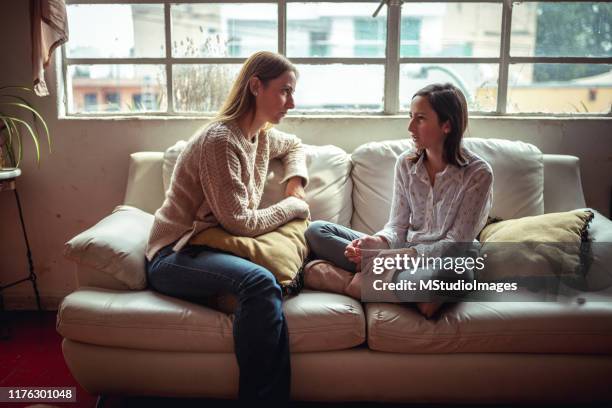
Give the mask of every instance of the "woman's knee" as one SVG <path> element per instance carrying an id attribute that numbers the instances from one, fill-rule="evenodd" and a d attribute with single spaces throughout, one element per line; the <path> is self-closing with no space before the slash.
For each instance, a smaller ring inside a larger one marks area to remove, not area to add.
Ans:
<path id="1" fill-rule="evenodd" d="M 275 277 L 270 271 L 265 268 L 255 264 L 253 264 L 253 268 L 247 275 L 240 286 L 242 295 L 248 297 L 267 297 L 279 299 L 282 299 L 282 290 Z"/>

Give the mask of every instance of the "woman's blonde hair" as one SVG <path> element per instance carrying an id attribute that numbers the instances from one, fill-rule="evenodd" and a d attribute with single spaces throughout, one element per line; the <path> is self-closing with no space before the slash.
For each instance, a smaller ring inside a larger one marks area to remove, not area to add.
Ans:
<path id="1" fill-rule="evenodd" d="M 249 82 L 252 77 L 257 77 L 262 83 L 265 88 L 269 81 L 277 78 L 287 71 L 292 71 L 298 76 L 297 68 L 285 57 L 276 53 L 265 51 L 260 51 L 251 55 L 243 65 L 221 109 L 209 124 L 220 123 L 226 123 L 240 118 L 255 109 L 255 97 L 250 90 Z M 264 128 L 266 130 L 270 128 L 272 124 L 266 124 Z"/>

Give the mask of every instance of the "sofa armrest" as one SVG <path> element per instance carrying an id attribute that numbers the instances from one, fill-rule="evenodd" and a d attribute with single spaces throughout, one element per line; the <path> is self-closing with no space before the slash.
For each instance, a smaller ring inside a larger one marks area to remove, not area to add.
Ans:
<path id="1" fill-rule="evenodd" d="M 586 291 L 598 295 L 605 295 L 603 299 L 610 300 L 612 295 L 612 221 L 597 211 L 592 209 L 588 209 L 594 213 L 594 217 L 590 224 L 588 231 L 591 243 L 590 248 L 590 265 L 586 277 Z"/>
<path id="2" fill-rule="evenodd" d="M 130 155 L 129 168 L 125 195 L 123 204 L 135 207 L 152 214 L 162 205 L 165 197 L 165 193 L 162 180 L 163 156 L 163 152 L 137 152 Z"/>
<path id="3" fill-rule="evenodd" d="M 116 288 L 138 290 L 146 288 L 145 251 L 154 217 L 150 214 L 136 208 L 128 206 L 119 206 L 109 215 L 92 227 L 76 236 L 66 243 L 64 253 L 65 257 L 77 263 L 78 267 L 79 286 L 100 286 L 110 288 Z"/>
<path id="4" fill-rule="evenodd" d="M 590 225 L 589 230 L 589 235 L 593 242 L 597 242 L 602 243 L 606 242 L 608 243 L 612 243 L 612 220 L 609 219 L 602 214 L 595 210 L 588 209 L 594 213 L 594 217 Z"/>
<path id="5" fill-rule="evenodd" d="M 566 155 L 544 154 L 544 213 L 563 212 L 586 206 L 583 192 L 580 171 L 580 162 L 578 157 Z"/>

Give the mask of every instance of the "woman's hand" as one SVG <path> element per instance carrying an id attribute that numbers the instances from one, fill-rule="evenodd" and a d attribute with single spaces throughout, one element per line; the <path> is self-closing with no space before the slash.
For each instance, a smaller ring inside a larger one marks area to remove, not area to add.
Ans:
<path id="1" fill-rule="evenodd" d="M 303 179 L 298 176 L 290 178 L 287 182 L 285 193 L 285 197 L 293 196 L 304 201 L 306 196 L 303 186 Z"/>
<path id="2" fill-rule="evenodd" d="M 389 245 L 386 239 L 380 236 L 365 236 L 358 239 L 352 241 L 345 249 L 344 255 L 349 261 L 354 263 L 358 265 L 361 263 L 362 256 L 361 249 L 388 249 Z"/>

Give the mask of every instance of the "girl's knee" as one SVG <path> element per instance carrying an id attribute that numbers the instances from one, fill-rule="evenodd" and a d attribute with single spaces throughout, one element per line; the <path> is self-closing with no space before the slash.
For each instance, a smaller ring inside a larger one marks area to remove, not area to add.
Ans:
<path id="1" fill-rule="evenodd" d="M 311 223 L 308 227 L 305 232 L 305 237 L 308 242 L 311 243 L 322 236 L 325 232 L 325 228 L 329 222 L 318 220 Z"/>

